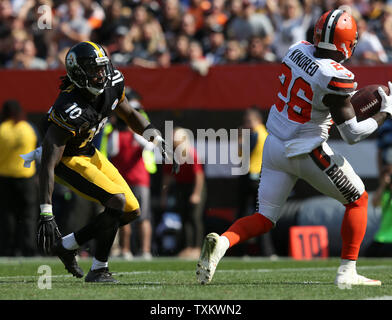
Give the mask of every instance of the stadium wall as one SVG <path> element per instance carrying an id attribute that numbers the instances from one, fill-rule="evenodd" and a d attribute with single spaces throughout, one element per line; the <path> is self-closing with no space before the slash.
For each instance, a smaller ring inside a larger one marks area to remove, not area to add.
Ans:
<path id="1" fill-rule="evenodd" d="M 264 109 L 268 109 L 275 102 L 276 96 L 275 92 L 279 84 L 277 80 L 279 69 L 279 64 L 239 64 L 237 65 L 225 65 L 211 67 L 207 75 L 203 76 L 193 70 L 187 65 L 178 65 L 167 68 L 148 69 L 136 67 L 120 68 L 125 77 L 126 84 L 138 91 L 142 96 L 146 110 L 221 110 L 225 111 L 242 109 L 252 105 L 258 105 Z M 8 98 L 17 98 L 28 112 L 46 112 L 55 99 L 58 93 L 59 77 L 65 74 L 65 70 L 54 70 L 37 71 L 29 70 L 0 70 L 0 105 Z M 392 79 L 392 66 L 379 65 L 381 66 L 354 66 L 350 67 L 356 76 L 359 88 L 366 85 L 378 83 L 385 84 Z"/>

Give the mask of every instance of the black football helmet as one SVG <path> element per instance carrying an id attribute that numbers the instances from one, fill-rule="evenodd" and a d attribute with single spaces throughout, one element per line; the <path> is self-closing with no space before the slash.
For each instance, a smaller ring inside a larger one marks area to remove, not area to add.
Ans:
<path id="1" fill-rule="evenodd" d="M 109 81 L 114 74 L 113 67 L 110 60 L 102 46 L 90 41 L 84 41 L 73 46 L 68 52 L 65 59 L 65 63 L 68 77 L 77 87 L 86 89 L 91 93 L 95 95 L 100 95 L 109 84 Z"/>

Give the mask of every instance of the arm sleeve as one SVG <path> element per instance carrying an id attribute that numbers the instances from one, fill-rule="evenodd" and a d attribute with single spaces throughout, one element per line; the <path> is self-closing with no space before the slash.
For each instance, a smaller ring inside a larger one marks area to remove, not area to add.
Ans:
<path id="1" fill-rule="evenodd" d="M 350 144 L 354 144 L 364 139 L 374 132 L 378 127 L 377 121 L 371 117 L 365 120 L 358 122 L 357 121 L 356 117 L 352 118 L 337 126 L 337 127 L 344 141 Z"/>
<path id="2" fill-rule="evenodd" d="M 318 75 L 318 94 L 321 104 L 324 96 L 329 94 L 343 96 L 352 96 L 355 92 L 357 85 L 355 81 L 355 75 L 350 71 L 343 66 L 331 60 L 326 59 L 319 70 L 321 71 Z"/>

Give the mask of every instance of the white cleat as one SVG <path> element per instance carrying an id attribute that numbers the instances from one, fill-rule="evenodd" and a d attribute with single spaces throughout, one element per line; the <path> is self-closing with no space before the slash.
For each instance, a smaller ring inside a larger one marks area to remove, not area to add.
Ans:
<path id="1" fill-rule="evenodd" d="M 197 264 L 196 275 L 197 279 L 200 284 L 205 284 L 209 283 L 212 279 L 215 272 L 217 266 L 220 260 L 225 254 L 226 250 L 220 243 L 220 236 L 215 233 L 209 233 L 205 238 L 201 251 L 200 257 Z"/>
<path id="2" fill-rule="evenodd" d="M 354 268 L 345 268 L 344 266 L 340 266 L 342 267 L 339 267 L 337 275 L 335 279 L 335 285 L 336 285 L 340 288 L 349 288 L 353 285 L 376 286 L 381 286 L 381 281 L 377 280 L 369 279 L 363 276 L 357 274 L 356 269 Z"/>

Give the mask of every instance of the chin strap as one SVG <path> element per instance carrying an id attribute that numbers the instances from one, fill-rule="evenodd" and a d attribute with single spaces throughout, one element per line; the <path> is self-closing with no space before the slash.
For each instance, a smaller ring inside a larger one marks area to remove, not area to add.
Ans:
<path id="1" fill-rule="evenodd" d="M 92 94 L 96 96 L 97 96 L 103 93 L 104 89 L 97 89 L 93 87 L 86 87 L 87 90 Z"/>

